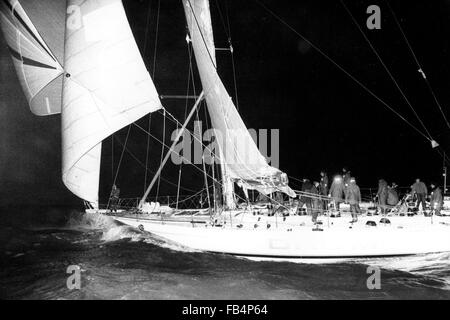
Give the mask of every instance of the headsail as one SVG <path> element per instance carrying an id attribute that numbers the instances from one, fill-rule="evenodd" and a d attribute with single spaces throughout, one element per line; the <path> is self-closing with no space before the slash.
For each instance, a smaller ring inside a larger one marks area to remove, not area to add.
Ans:
<path id="1" fill-rule="evenodd" d="M 221 162 L 225 164 L 228 176 L 244 188 L 249 189 L 255 189 L 266 194 L 276 191 L 281 191 L 291 196 L 296 196 L 287 184 L 287 176 L 277 169 L 269 165 L 264 157 L 259 151 L 222 82 L 216 70 L 215 48 L 208 0 L 182 0 L 197 64 L 212 124 L 215 130 L 221 153 Z"/>
<path id="2" fill-rule="evenodd" d="M 63 181 L 72 192 L 81 198 L 92 203 L 97 203 L 98 197 L 101 143 L 108 136 L 149 113 L 157 110 L 162 107 L 156 90 L 140 54 L 127 20 L 121 0 L 69 0 L 67 10 L 67 29 L 65 43 L 65 69 L 66 73 L 63 88 L 62 128 L 63 170 Z"/>
<path id="3" fill-rule="evenodd" d="M 47 115 L 59 113 L 61 109 L 62 76 L 63 70 L 61 63 L 63 48 L 65 17 L 65 0 L 0 0 L 0 22 L 19 80 L 32 112 L 37 115 Z"/>

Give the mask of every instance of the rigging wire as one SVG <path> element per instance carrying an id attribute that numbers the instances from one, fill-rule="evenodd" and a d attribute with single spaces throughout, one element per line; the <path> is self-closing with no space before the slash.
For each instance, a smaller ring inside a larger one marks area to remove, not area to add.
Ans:
<path id="1" fill-rule="evenodd" d="M 401 119 L 423 137 L 427 140 L 430 141 L 429 137 L 418 128 L 405 118 L 398 112 L 361 82 L 335 61 L 323 51 L 308 39 L 300 33 L 284 20 L 260 1 L 258 0 L 254 0 L 256 3 L 277 20 L 306 42 L 319 53 L 327 60 L 344 73 L 349 77 L 368 93 Z"/>
<path id="2" fill-rule="evenodd" d="M 187 47 L 189 58 L 189 66 L 187 84 L 186 94 L 185 105 L 184 117 L 184 121 L 186 121 L 187 116 L 188 104 L 189 99 L 188 98 L 190 91 L 190 84 L 192 65 L 192 61 L 191 57 L 192 55 L 191 50 L 189 46 L 189 42 L 187 42 Z M 177 196 L 176 209 L 178 209 L 179 195 L 180 188 L 181 184 L 182 172 L 183 162 L 181 162 L 180 165 L 179 170 L 178 181 Z M 179 126 L 177 123 L 177 128 L 178 130 Z"/>
<path id="3" fill-rule="evenodd" d="M 229 24 L 228 26 L 228 30 L 227 28 L 220 6 L 218 2 L 218 0 L 215 0 L 216 8 L 217 6 L 221 22 L 225 33 L 228 39 L 229 37 L 230 39 L 229 28 Z"/>
<path id="4" fill-rule="evenodd" d="M 146 168 L 145 165 L 120 139 L 116 137 L 115 136 L 115 141 L 116 139 L 119 143 L 136 162 L 143 168 L 145 168 L 152 174 L 155 174 L 155 171 L 150 170 L 150 168 Z M 178 185 L 174 183 L 167 179 L 163 178 L 161 179 L 172 186 L 178 187 Z M 186 191 L 193 192 L 197 192 L 197 190 L 190 189 L 185 187 L 179 187 L 182 189 Z"/>
<path id="5" fill-rule="evenodd" d="M 143 56 L 145 60 L 147 50 L 149 29 L 150 25 L 151 9 L 152 5 L 152 1 L 150 0 L 149 2 L 147 14 L 146 25 L 144 44 Z M 149 135 L 147 138 L 146 153 L 145 167 L 144 182 L 144 193 L 147 185 L 148 173 L 148 169 L 147 171 L 149 160 L 150 139 Z M 148 129 L 150 132 L 151 126 L 151 112 L 148 116 Z"/>
<path id="6" fill-rule="evenodd" d="M 165 113 L 166 113 L 165 109 L 163 109 L 163 134 L 162 141 L 165 141 L 166 133 L 166 117 Z M 159 194 L 161 177 L 161 175 L 160 173 L 158 177 L 157 190 L 156 196 L 158 199 Z M 161 148 L 160 167 L 161 166 L 163 161 L 164 155 L 164 145 L 162 145 Z"/>
<path id="7" fill-rule="evenodd" d="M 149 135 L 154 139 L 160 143 L 165 147 L 170 150 L 170 146 L 166 145 L 165 143 L 137 124 L 135 123 L 132 124 L 135 125 L 135 126 L 148 135 Z M 195 168 L 203 173 L 204 172 L 193 163 L 183 155 L 179 155 L 181 158 L 185 160 Z M 170 114 L 167 110 L 167 114 L 169 114 L 170 116 Z M 193 136 L 195 135 L 190 134 Z M 217 180 L 214 181 L 218 182 Z M 188 132 L 190 131 L 185 131 Z M 210 177 L 212 178 L 211 175 Z M 169 117 L 168 119 L 170 119 Z"/>
<path id="8" fill-rule="evenodd" d="M 111 168 L 111 182 L 113 182 L 114 178 L 114 134 L 112 134 L 111 137 Z"/>
<path id="9" fill-rule="evenodd" d="M 371 42 L 368 38 L 366 34 L 365 34 L 355 18 L 343 0 L 340 1 L 342 5 L 366 41 L 374 53 L 385 70 L 399 91 L 406 102 L 429 137 L 429 140 L 432 141 L 432 137 L 429 131 L 422 120 L 417 113 L 411 103 L 391 72 Z"/>
<path id="10" fill-rule="evenodd" d="M 197 95 L 196 88 L 195 84 L 194 71 L 192 67 L 192 56 L 193 58 L 192 51 L 192 47 L 190 47 L 188 42 L 189 60 L 190 65 L 189 72 L 189 78 L 192 82 L 192 87 L 194 96 L 195 95 Z M 202 153 L 202 167 L 204 175 L 204 180 L 207 193 L 208 205 L 210 208 L 211 204 L 208 183 L 208 177 L 209 175 L 206 170 L 206 165 L 204 161 L 203 150 Z M 199 112 L 197 107 L 196 114 L 196 118 L 199 122 Z M 214 175 L 212 176 L 213 180 L 213 186 L 215 183 L 215 179 Z M 187 106 L 187 98 L 186 100 L 186 108 Z M 199 128 L 200 130 L 200 126 L 199 124 Z"/>
<path id="11" fill-rule="evenodd" d="M 234 55 L 234 47 L 233 49 L 231 38 L 232 40 L 231 34 L 231 30 L 229 18 L 229 13 L 228 9 L 227 0 L 224 1 L 225 5 L 225 8 L 227 21 L 228 33 L 228 40 L 230 48 L 231 57 L 232 65 L 233 78 L 235 95 L 236 103 L 236 107 L 239 112 L 239 102 L 238 95 L 237 82 L 236 71 Z"/>
<path id="12" fill-rule="evenodd" d="M 158 40 L 159 26 L 160 12 L 160 8 L 161 0 L 158 0 L 157 16 L 156 23 L 155 39 L 154 50 L 153 60 L 152 79 L 154 80 L 156 69 L 156 62 L 157 52 Z"/>
<path id="13" fill-rule="evenodd" d="M 232 45 L 231 36 L 231 31 L 229 19 L 227 1 L 225 0 L 226 14 L 227 21 L 225 24 L 225 22 L 221 8 L 219 3 L 218 0 L 215 0 L 216 6 L 218 9 L 219 14 L 222 25 L 225 33 L 227 37 L 228 44 L 230 49 L 230 53 L 232 66 L 233 79 L 234 89 L 235 98 L 236 102 L 236 107 L 238 111 L 239 109 L 239 103 L 236 76 L 236 72 L 234 56 L 234 50 Z"/>
<path id="14" fill-rule="evenodd" d="M 446 123 L 448 128 L 450 129 L 450 123 L 447 118 L 440 103 L 439 102 L 435 93 L 428 79 L 423 70 L 424 70 L 419 61 L 401 25 L 394 11 L 389 3 L 390 2 L 386 0 L 385 2 L 390 10 L 393 17 L 399 29 L 399 30 L 403 37 L 416 63 L 418 68 L 418 72 L 420 72 L 430 92 L 433 97 L 435 102 L 441 113 Z"/>
<path id="15" fill-rule="evenodd" d="M 121 154 L 118 165 L 115 176 L 114 180 L 113 185 L 115 184 L 119 173 L 125 150 L 123 149 L 121 153 Z M 125 142 L 124 147 L 126 147 L 130 134 L 131 130 L 131 125 L 129 125 L 128 128 Z"/>
<path id="16" fill-rule="evenodd" d="M 372 50 L 398 89 L 418 120 L 422 126 L 425 130 L 429 137 L 429 139 L 432 143 L 434 141 L 429 131 L 425 125 L 400 87 L 390 71 L 371 42 L 366 35 L 351 12 L 346 5 L 343 0 L 339 0 L 351 18 L 354 23 L 357 27 Z M 419 67 L 420 72 L 422 70 L 414 53 L 413 55 Z M 402 32 L 403 35 L 411 51 L 412 49 L 408 42 L 404 33 Z M 438 149 L 436 149 L 441 156 L 442 156 L 445 162 L 444 154 Z M 422 71 L 422 74 L 426 82 L 428 82 L 425 75 Z M 400 29 L 401 27 L 397 21 Z M 445 116 L 444 114 L 444 119 L 446 119 Z"/>
<path id="17" fill-rule="evenodd" d="M 128 128 L 126 137 L 124 147 L 122 150 L 118 165 L 113 182 L 113 187 L 116 183 L 116 182 L 120 169 L 124 154 L 126 145 L 128 141 L 130 135 L 131 129 L 131 125 L 129 125 Z M 108 210 L 109 206 L 112 194 L 112 190 L 111 190 L 109 198 L 108 199 L 107 208 Z"/>

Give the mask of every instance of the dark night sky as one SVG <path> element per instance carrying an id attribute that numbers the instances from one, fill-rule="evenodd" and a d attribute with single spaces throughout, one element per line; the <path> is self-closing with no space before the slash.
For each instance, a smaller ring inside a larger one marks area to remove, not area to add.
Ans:
<path id="1" fill-rule="evenodd" d="M 379 177 L 408 186 L 418 176 L 427 181 L 441 179 L 442 159 L 428 142 L 312 48 L 308 47 L 300 38 L 268 14 L 254 1 L 227 0 L 235 56 L 240 113 L 249 128 L 280 128 L 280 168 L 291 176 L 315 178 L 323 167 L 331 174 L 346 166 L 350 168 L 361 186 L 376 186 Z M 22 94 L 3 40 L 0 39 L 0 204 L 23 203 L 66 204 L 80 202 L 65 189 L 60 178 L 60 155 L 59 116 L 40 118 L 32 115 Z M 413 114 L 339 1 L 276 1 L 262 0 L 265 4 L 414 124 L 420 127 Z M 450 1 L 390 1 L 445 112 L 450 102 L 448 91 L 450 80 L 449 50 L 450 46 Z M 382 30 L 365 31 L 435 139 L 450 153 L 449 131 L 432 98 L 384 1 L 347 1 L 348 5 L 360 24 L 365 27 L 367 5 L 378 4 L 382 11 Z M 185 94 L 188 72 L 188 57 L 185 39 L 185 20 L 181 1 L 161 0 L 155 79 L 155 84 L 160 94 Z M 148 44 L 144 50 L 148 1 L 126 0 L 124 4 L 136 39 L 150 71 L 153 71 L 157 0 L 152 1 Z M 141 196 L 144 187 L 143 169 L 126 153 L 118 181 L 124 196 Z M 230 94 L 234 97 L 232 66 L 229 52 L 217 52 L 218 70 Z M 217 7 L 218 1 L 225 14 L 225 1 L 210 0 L 217 48 L 226 46 L 226 35 Z M 111 182 L 111 141 L 105 143 L 102 176 L 102 195 L 108 192 Z M 133 127 L 129 147 L 141 161 L 145 161 L 146 137 Z M 203 176 L 191 168 L 183 171 L 183 183 L 187 188 L 200 189 Z M 184 116 L 185 101 L 164 101 L 164 105 L 180 120 Z M 153 156 L 150 166 L 155 171 L 159 163 L 160 145 L 151 143 Z M 164 171 L 164 177 L 175 182 L 178 173 L 175 166 L 169 165 Z M 162 118 L 154 115 L 151 130 L 161 137 Z M 160 194 L 175 193 L 174 187 L 162 183 Z M 115 161 L 120 157 L 120 144 L 116 141 Z M 126 132 L 122 131 L 116 136 L 123 142 Z M 146 118 L 139 122 L 145 126 Z"/>

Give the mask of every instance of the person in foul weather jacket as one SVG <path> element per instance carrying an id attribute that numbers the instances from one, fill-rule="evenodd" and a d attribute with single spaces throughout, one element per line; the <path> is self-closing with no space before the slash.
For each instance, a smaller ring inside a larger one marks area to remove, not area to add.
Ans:
<path id="1" fill-rule="evenodd" d="M 394 183 L 392 186 L 388 188 L 388 192 L 387 203 L 388 205 L 393 206 L 397 205 L 399 201 L 399 198 L 397 190 L 397 187 Z"/>
<path id="2" fill-rule="evenodd" d="M 356 182 L 355 178 L 351 178 L 348 185 L 346 189 L 346 201 L 350 206 L 350 211 L 352 215 L 352 222 L 356 222 L 358 219 L 358 214 L 360 213 L 360 209 L 359 205 L 361 201 L 361 194 L 360 189 Z"/>
<path id="3" fill-rule="evenodd" d="M 432 183 L 431 186 L 432 191 L 431 193 L 430 200 L 431 210 L 434 210 L 434 214 L 436 215 L 440 215 L 440 213 L 443 203 L 443 197 L 441 189 L 434 183 Z"/>
<path id="4" fill-rule="evenodd" d="M 380 179 L 379 181 L 377 195 L 379 207 L 381 208 L 382 215 L 386 213 L 387 204 L 388 192 L 388 186 L 387 182 L 383 179 Z"/>
<path id="5" fill-rule="evenodd" d="M 110 202 L 111 212 L 117 212 L 119 202 L 120 194 L 120 189 L 114 184 L 112 188 L 110 199 Z"/>
<path id="6" fill-rule="evenodd" d="M 326 197 L 327 195 L 328 197 L 329 182 L 328 177 L 326 171 L 322 170 L 320 173 L 319 192 L 319 194 Z M 328 200 L 327 202 L 325 198 L 321 201 L 323 211 L 324 210 L 326 210 L 328 205 Z"/>
<path id="7" fill-rule="evenodd" d="M 342 178 L 343 178 L 344 185 L 345 189 L 349 184 L 352 177 L 351 174 L 351 170 L 350 172 L 347 168 L 343 168 Z"/>
<path id="8" fill-rule="evenodd" d="M 416 179 L 416 182 L 411 186 L 411 190 L 414 195 L 415 193 L 417 197 L 417 201 L 416 208 L 418 209 L 420 204 L 422 204 L 422 211 L 426 211 L 426 203 L 425 199 L 428 193 L 428 191 L 426 185 L 420 179 Z"/>
<path id="9" fill-rule="evenodd" d="M 325 171 L 321 171 L 320 173 L 320 177 L 319 190 L 320 194 L 326 196 L 328 195 L 329 182 L 327 174 Z"/>
<path id="10" fill-rule="evenodd" d="M 329 196 L 333 199 L 335 205 L 335 209 L 339 212 L 340 204 L 344 199 L 344 195 L 345 187 L 342 176 L 338 175 L 337 174 L 334 178 L 330 188 Z"/>

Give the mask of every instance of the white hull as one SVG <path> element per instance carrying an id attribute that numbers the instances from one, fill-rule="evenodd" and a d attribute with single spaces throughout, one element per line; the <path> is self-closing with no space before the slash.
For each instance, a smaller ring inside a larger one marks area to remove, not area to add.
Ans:
<path id="1" fill-rule="evenodd" d="M 392 224 L 384 225 L 379 223 L 381 217 L 361 217 L 357 224 L 351 225 L 348 216 L 340 218 L 322 218 L 323 224 L 322 231 L 313 231 L 314 227 L 309 217 L 288 217 L 284 223 L 280 217 L 263 217 L 248 215 L 247 217 L 233 218 L 234 227 L 229 222 L 223 227 L 212 227 L 204 218 L 205 223 L 176 222 L 148 217 L 126 217 L 114 216 L 113 218 L 125 224 L 145 230 L 189 248 L 207 252 L 229 254 L 257 260 L 272 260 L 303 261 L 311 259 L 319 259 L 324 262 L 333 261 L 337 259 L 355 259 L 404 256 L 443 252 L 450 252 L 450 219 L 445 217 L 433 217 L 433 222 L 430 218 L 421 216 L 413 217 L 388 217 Z M 378 225 L 374 227 L 365 226 L 368 220 L 375 221 Z M 242 228 L 237 228 L 237 224 L 244 224 Z M 267 229 L 267 224 L 271 224 L 271 228 Z M 254 228 L 256 222 L 258 227 Z"/>

